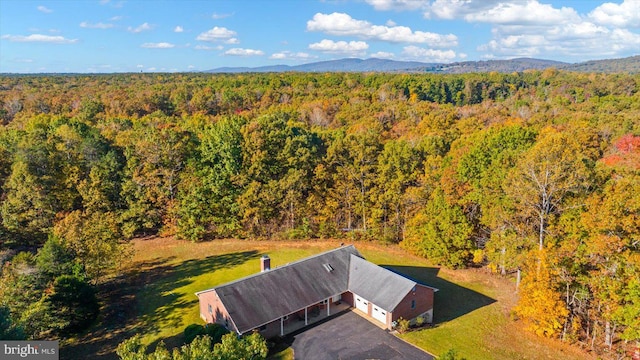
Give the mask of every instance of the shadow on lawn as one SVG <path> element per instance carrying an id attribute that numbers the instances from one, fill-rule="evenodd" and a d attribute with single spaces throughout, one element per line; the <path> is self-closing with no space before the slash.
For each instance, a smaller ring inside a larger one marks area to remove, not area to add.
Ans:
<path id="1" fill-rule="evenodd" d="M 135 268 L 122 274 L 101 287 L 98 295 L 103 305 L 98 323 L 86 334 L 80 337 L 74 344 L 61 347 L 61 359 L 117 359 L 115 349 L 119 343 L 136 333 L 157 334 L 160 330 L 158 324 L 161 323 L 163 327 L 178 327 L 185 308 L 197 306 L 197 299 L 194 294 L 193 299 L 180 299 L 180 295 L 171 291 L 189 284 L 197 277 L 205 273 L 236 266 L 259 256 L 258 251 L 245 251 L 206 257 L 202 259 L 188 260 L 178 264 L 170 264 L 176 257 L 158 259 L 134 264 Z M 181 345 L 181 337 L 174 336 L 164 340 L 168 347 Z"/>
<path id="2" fill-rule="evenodd" d="M 450 321 L 478 309 L 496 302 L 496 300 L 475 291 L 448 281 L 437 276 L 440 268 L 407 266 L 381 265 L 386 268 L 422 284 L 434 287 L 440 290 L 435 293 L 434 306 L 434 315 L 433 324 L 436 326 L 441 323 Z"/>
<path id="3" fill-rule="evenodd" d="M 145 327 L 140 330 L 146 334 L 158 334 L 160 329 L 156 324 L 161 323 L 163 328 L 179 328 L 184 308 L 196 308 L 198 301 L 195 295 L 181 298 L 182 294 L 177 294 L 172 291 L 190 284 L 193 278 L 208 272 L 213 272 L 220 269 L 238 266 L 246 261 L 258 257 L 258 251 L 246 251 L 212 256 L 202 259 L 185 261 L 175 266 L 163 266 L 155 268 L 144 273 L 152 280 L 144 281 L 144 288 L 140 292 L 140 297 L 146 301 L 142 303 L 138 302 L 139 312 L 142 316 L 141 321 Z"/>

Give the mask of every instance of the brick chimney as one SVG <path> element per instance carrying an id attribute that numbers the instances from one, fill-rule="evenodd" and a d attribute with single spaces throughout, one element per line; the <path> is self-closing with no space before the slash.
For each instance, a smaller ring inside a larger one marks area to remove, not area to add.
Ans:
<path id="1" fill-rule="evenodd" d="M 268 255 L 263 255 L 260 260 L 260 264 L 261 272 L 269 271 L 271 269 L 270 266 L 270 259 Z"/>

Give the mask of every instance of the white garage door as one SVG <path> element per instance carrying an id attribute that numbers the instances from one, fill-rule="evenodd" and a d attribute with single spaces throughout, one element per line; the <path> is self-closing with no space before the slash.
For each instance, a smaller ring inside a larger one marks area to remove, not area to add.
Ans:
<path id="1" fill-rule="evenodd" d="M 372 314 L 373 318 L 385 324 L 387 323 L 386 316 L 387 312 L 384 310 L 372 304 Z"/>
<path id="2" fill-rule="evenodd" d="M 368 301 L 356 295 L 355 298 L 355 305 L 357 309 L 365 313 L 366 314 L 368 314 Z"/>

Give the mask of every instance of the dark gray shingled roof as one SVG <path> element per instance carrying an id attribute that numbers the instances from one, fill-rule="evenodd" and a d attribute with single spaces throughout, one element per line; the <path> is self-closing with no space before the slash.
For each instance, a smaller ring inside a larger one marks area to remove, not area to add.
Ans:
<path id="1" fill-rule="evenodd" d="M 231 317 L 239 333 L 243 333 L 336 295 L 349 291 L 360 296 L 391 313 L 402 300 L 418 283 L 403 276 L 364 260 L 352 244 L 329 251 L 207 290 L 196 293 L 196 295 L 215 290 Z"/>
<path id="2" fill-rule="evenodd" d="M 350 262 L 349 281 L 348 290 L 387 311 L 391 313 L 407 294 L 410 291 L 417 285 L 417 283 L 387 269 L 383 268 L 356 256 L 351 256 Z"/>
<path id="3" fill-rule="evenodd" d="M 347 291 L 349 275 L 349 265 L 351 258 L 359 258 L 360 254 L 353 245 L 350 245 L 319 254 L 302 260 L 204 291 L 198 293 L 215 290 L 231 317 L 238 331 L 242 333 L 263 325 L 283 316 Z M 329 263 L 331 271 L 324 265 Z"/>

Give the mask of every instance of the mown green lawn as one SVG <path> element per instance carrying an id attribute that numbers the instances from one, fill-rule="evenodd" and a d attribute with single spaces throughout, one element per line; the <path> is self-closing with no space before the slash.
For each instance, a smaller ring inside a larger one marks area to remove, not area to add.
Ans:
<path id="1" fill-rule="evenodd" d="M 282 247 L 271 250 L 264 249 L 262 243 L 252 243 L 246 242 L 244 246 L 230 252 L 219 252 L 217 248 L 206 249 L 212 254 L 201 253 L 202 258 L 190 258 L 189 253 L 183 253 L 171 254 L 160 248 L 155 250 L 159 254 L 154 254 L 154 249 L 145 248 L 145 255 L 137 255 L 138 261 L 148 261 L 155 263 L 164 258 L 169 260 L 149 270 L 158 273 L 153 282 L 148 283 L 136 294 L 138 310 L 144 342 L 149 344 L 164 338 L 168 345 L 178 345 L 183 331 L 188 324 L 201 323 L 196 292 L 251 275 L 259 271 L 259 258 L 264 254 L 270 254 L 272 267 L 282 265 L 312 255 L 330 248 L 327 244 L 297 248 Z M 197 246 L 198 244 L 185 243 L 185 246 Z"/>
<path id="2" fill-rule="evenodd" d="M 337 247 L 341 243 L 333 241 L 311 241 L 301 242 L 222 240 L 203 243 L 193 243 L 166 238 L 134 241 L 135 255 L 131 264 L 129 276 L 135 279 L 130 285 L 132 301 L 126 303 L 134 307 L 125 331 L 109 340 L 91 338 L 92 334 L 74 344 L 72 354 L 104 354 L 103 358 L 113 358 L 113 349 L 120 340 L 136 333 L 143 334 L 143 341 L 153 348 L 160 339 L 169 347 L 181 345 L 183 329 L 189 324 L 201 323 L 196 292 L 259 272 L 259 258 L 264 254 L 271 256 L 272 268 Z M 441 289 L 436 294 L 433 327 L 402 334 L 402 338 L 435 355 L 441 354 L 450 349 L 456 349 L 460 355 L 468 359 L 586 359 L 587 354 L 559 343 L 538 338 L 522 330 L 519 324 L 509 319 L 509 312 L 515 298 L 512 285 L 507 281 L 478 270 L 448 270 L 430 266 L 426 260 L 407 253 L 399 247 L 365 242 L 355 243 L 356 248 L 370 261 L 393 269 L 421 282 Z M 290 351 L 284 351 L 281 358 L 292 358 Z M 102 347 L 89 351 L 82 346 Z M 95 337 L 104 332 L 95 331 Z"/>

